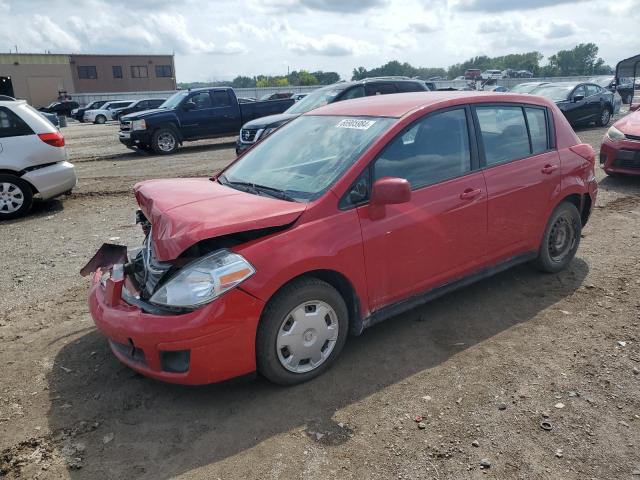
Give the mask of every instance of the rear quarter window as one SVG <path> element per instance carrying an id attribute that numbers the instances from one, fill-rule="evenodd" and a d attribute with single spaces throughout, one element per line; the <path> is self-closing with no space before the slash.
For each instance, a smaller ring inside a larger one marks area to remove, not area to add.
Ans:
<path id="1" fill-rule="evenodd" d="M 0 107 L 0 138 L 30 135 L 34 133 L 32 129 L 17 115 L 6 107 Z"/>

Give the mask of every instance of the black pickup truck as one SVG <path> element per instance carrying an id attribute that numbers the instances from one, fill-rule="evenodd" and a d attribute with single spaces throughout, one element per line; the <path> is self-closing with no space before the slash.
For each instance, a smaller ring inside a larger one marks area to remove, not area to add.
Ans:
<path id="1" fill-rule="evenodd" d="M 119 139 L 125 146 L 159 154 L 168 154 L 173 152 L 185 141 L 231 136 L 236 133 L 243 124 L 253 119 L 283 112 L 294 103 L 294 99 L 287 99 L 239 103 L 233 88 L 217 87 L 180 91 L 171 96 L 157 109 L 134 113 L 121 117 Z"/>

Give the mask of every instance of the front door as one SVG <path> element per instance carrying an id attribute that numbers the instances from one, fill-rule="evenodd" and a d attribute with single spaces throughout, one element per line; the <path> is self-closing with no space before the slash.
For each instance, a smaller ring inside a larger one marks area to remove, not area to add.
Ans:
<path id="1" fill-rule="evenodd" d="M 584 122 L 589 120 L 590 114 L 586 96 L 586 90 L 584 86 L 580 84 L 572 93 L 569 98 L 569 103 L 565 111 L 565 114 L 567 118 L 572 125 Z"/>
<path id="2" fill-rule="evenodd" d="M 397 177 L 407 179 L 412 186 L 412 198 L 408 203 L 386 206 L 383 218 L 374 216 L 368 204 L 357 208 L 361 224 L 370 305 L 374 310 L 446 283 L 478 268 L 485 253 L 487 224 L 486 189 L 482 173 L 473 167 L 475 159 L 471 145 L 467 110 L 462 107 L 430 114 L 417 121 L 391 141 L 366 173 L 372 176 L 371 182 L 384 177 Z"/>

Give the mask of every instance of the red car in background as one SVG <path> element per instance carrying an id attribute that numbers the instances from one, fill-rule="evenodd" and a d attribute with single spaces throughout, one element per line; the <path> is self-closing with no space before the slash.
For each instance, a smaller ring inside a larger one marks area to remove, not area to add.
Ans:
<path id="1" fill-rule="evenodd" d="M 143 247 L 125 253 L 126 247 L 105 245 L 85 269 L 94 272 L 89 297 L 91 315 L 119 360 L 144 375 L 173 383 L 206 384 L 257 371 L 273 382 L 290 386 L 323 373 L 336 359 L 350 334 L 359 335 L 368 327 L 446 293 L 526 261 L 552 274 L 567 268 L 577 251 L 582 227 L 587 222 L 597 193 L 593 148 L 581 143 L 555 103 L 543 98 L 525 95 L 466 92 L 422 92 L 369 97 L 330 104 L 301 116 L 282 127 L 211 179 L 168 179 L 140 182 L 135 188 L 145 239 Z"/>
<path id="2" fill-rule="evenodd" d="M 607 132 L 603 139 L 600 151 L 600 163 L 605 172 L 610 175 L 615 174 L 640 175 L 640 111 L 636 111 L 617 121 Z"/>

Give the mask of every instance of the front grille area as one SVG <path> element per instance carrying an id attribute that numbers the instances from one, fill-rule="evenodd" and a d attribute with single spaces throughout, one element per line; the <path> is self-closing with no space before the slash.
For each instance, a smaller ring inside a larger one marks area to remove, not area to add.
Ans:
<path id="1" fill-rule="evenodd" d="M 158 261 L 155 257 L 151 243 L 151 236 L 150 232 L 144 240 L 143 247 L 133 259 L 128 267 L 128 271 L 132 273 L 136 284 L 140 291 L 140 295 L 142 299 L 147 300 L 153 295 L 163 277 L 171 270 L 172 264 Z"/>
<path id="2" fill-rule="evenodd" d="M 614 163 L 614 167 L 622 168 L 627 169 L 640 169 L 640 151 L 624 150 L 620 150 L 618 153 Z"/>
<path id="3" fill-rule="evenodd" d="M 247 143 L 253 143 L 255 140 L 256 135 L 257 131 L 256 129 L 242 129 L 241 132 L 240 137 L 242 142 Z"/>
<path id="4" fill-rule="evenodd" d="M 124 132 L 127 132 L 131 130 L 131 121 L 121 121 L 120 124 L 120 130 Z"/>

